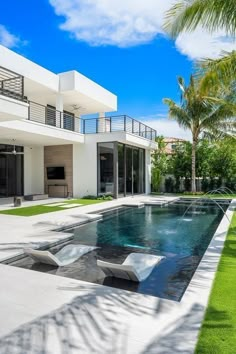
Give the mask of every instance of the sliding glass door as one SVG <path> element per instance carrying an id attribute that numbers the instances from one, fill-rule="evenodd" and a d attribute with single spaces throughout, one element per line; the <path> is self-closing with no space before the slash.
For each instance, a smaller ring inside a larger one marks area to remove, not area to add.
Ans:
<path id="1" fill-rule="evenodd" d="M 114 174 L 114 143 L 99 143 L 98 146 L 98 194 L 101 195 L 101 194 L 108 195 L 114 195 L 115 191 L 114 190 L 114 182 L 115 178 Z"/>
<path id="2" fill-rule="evenodd" d="M 126 166 L 125 170 L 126 174 L 125 178 L 126 182 L 126 186 L 125 195 L 132 195 L 133 193 L 133 152 L 132 147 L 126 146 L 125 145 L 126 159 Z"/>
<path id="3" fill-rule="evenodd" d="M 12 153 L 14 148 L 13 146 L 0 144 L 0 197 L 20 196 L 23 195 L 23 153 L 23 147 L 15 147 L 16 153 Z"/>
<path id="4" fill-rule="evenodd" d="M 98 195 L 107 194 L 112 194 L 115 198 L 137 194 L 145 193 L 145 150 L 135 147 L 116 142 L 112 143 L 98 143 Z"/>
<path id="5" fill-rule="evenodd" d="M 125 190 L 125 148 L 124 144 L 122 144 L 118 143 L 118 195 L 120 196 L 124 196 Z"/>

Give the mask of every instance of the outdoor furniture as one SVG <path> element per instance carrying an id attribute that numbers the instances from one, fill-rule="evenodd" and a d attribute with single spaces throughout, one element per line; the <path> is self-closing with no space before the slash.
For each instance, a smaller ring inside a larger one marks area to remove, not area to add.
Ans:
<path id="1" fill-rule="evenodd" d="M 62 192 L 61 194 L 60 191 L 63 191 L 63 196 L 64 198 L 68 197 L 68 185 L 66 184 L 48 184 L 47 189 L 48 187 L 48 195 L 52 197 L 56 197 L 58 196 L 56 192 L 56 194 L 51 192 L 51 188 L 52 189 L 54 190 L 56 187 L 57 191 L 59 189 L 60 196 L 62 196 Z"/>
<path id="2" fill-rule="evenodd" d="M 22 197 L 16 196 L 15 195 L 13 202 L 14 203 L 14 207 L 20 207 L 22 203 Z"/>
<path id="3" fill-rule="evenodd" d="M 151 273 L 156 265 L 165 257 L 147 254 L 139 253 L 131 253 L 122 264 L 116 264 L 103 261 L 97 260 L 97 264 L 102 270 L 106 276 L 110 276 L 120 278 L 137 282 L 140 282 L 146 279 Z"/>
<path id="4" fill-rule="evenodd" d="M 85 254 L 94 250 L 98 247 L 96 247 L 84 245 L 81 245 L 69 244 L 63 248 L 58 252 L 54 255 L 49 251 L 37 250 L 31 248 L 25 249 L 24 248 L 24 252 L 34 260 L 37 262 L 45 263 L 59 267 L 68 265 L 74 262 L 84 255 Z"/>

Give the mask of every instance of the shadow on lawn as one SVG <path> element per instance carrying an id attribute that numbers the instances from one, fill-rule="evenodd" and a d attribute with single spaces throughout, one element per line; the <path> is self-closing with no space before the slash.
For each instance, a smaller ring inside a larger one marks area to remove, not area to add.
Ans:
<path id="1" fill-rule="evenodd" d="M 207 310 L 206 315 L 202 328 L 220 328 L 224 329 L 227 328 L 232 328 L 234 327 L 230 324 L 226 322 L 228 321 L 229 322 L 231 318 L 227 311 L 222 311 L 218 310 L 212 306 L 209 306 Z"/>

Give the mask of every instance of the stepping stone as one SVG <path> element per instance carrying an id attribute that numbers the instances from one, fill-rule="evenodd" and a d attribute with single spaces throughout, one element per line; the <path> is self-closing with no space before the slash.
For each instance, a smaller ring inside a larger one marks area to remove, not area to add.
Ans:
<path id="1" fill-rule="evenodd" d="M 69 208 L 67 209 L 72 208 L 73 208 L 81 206 L 83 204 L 65 204 L 60 206 L 63 208 Z"/>

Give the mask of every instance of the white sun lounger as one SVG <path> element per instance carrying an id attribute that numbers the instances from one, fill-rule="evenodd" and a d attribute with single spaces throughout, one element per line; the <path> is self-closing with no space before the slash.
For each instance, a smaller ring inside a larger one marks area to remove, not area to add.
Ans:
<path id="1" fill-rule="evenodd" d="M 92 251 L 97 248 L 92 246 L 82 245 L 69 244 L 63 248 L 58 252 L 54 255 L 49 251 L 37 250 L 29 248 L 28 249 L 24 249 L 24 252 L 34 260 L 38 262 L 44 263 L 52 265 L 59 267 L 60 266 L 64 266 L 70 264 L 74 262 L 85 254 Z"/>
<path id="2" fill-rule="evenodd" d="M 146 279 L 151 273 L 156 265 L 165 257 L 161 256 L 157 256 L 148 254 L 138 253 L 131 253 L 122 264 L 116 264 L 97 260 L 97 264 L 102 270 L 106 276 L 110 276 L 124 279 L 131 280 L 136 282 L 140 282 Z"/>

